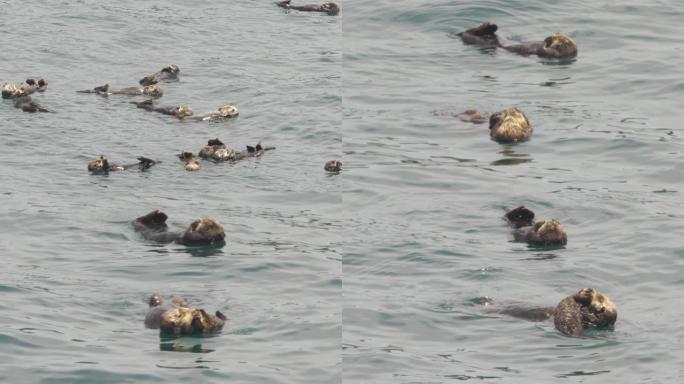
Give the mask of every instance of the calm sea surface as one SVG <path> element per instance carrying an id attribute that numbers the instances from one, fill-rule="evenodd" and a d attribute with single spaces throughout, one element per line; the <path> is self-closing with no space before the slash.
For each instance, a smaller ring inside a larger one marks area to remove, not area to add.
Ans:
<path id="1" fill-rule="evenodd" d="M 255 383 L 447 383 L 462 380 L 490 383 L 684 383 L 684 240 L 684 128 L 684 28 L 681 2 L 437 1 L 345 1 L 340 17 L 291 12 L 275 7 L 272 1 L 193 2 L 187 1 L 0 1 L 0 81 L 19 82 L 27 77 L 45 77 L 50 89 L 34 98 L 55 114 L 27 114 L 1 101 L 0 183 L 0 383 L 226 382 Z M 475 302 L 486 295 L 498 302 L 552 305 L 586 285 L 610 295 L 620 311 L 614 331 L 594 331 L 579 339 L 562 336 L 549 321 L 536 323 L 484 312 Z M 180 82 L 165 84 L 161 105 L 189 104 L 199 114 L 229 102 L 240 107 L 240 118 L 223 124 L 196 124 L 137 109 L 127 103 L 138 98 L 79 94 L 74 91 L 108 83 L 115 87 L 135 86 L 138 79 L 174 62 L 181 68 Z M 219 309 L 231 319 L 221 333 L 211 336 L 164 339 L 141 324 L 152 292 L 181 296 L 210 311 Z M 572 61 L 552 62 L 469 46 L 450 36 L 485 20 L 497 22 L 500 35 L 511 41 L 535 40 L 560 30 L 578 41 L 579 55 Z M 156 208 L 167 212 L 171 228 L 182 229 L 197 217 L 211 216 L 225 224 L 227 245 L 217 250 L 148 243 L 132 230 L 129 221 Z M 533 209 L 539 218 L 557 218 L 569 232 L 567 247 L 537 250 L 512 241 L 501 215 L 520 204 Z M 449 115 L 470 108 L 495 111 L 514 106 L 524 110 L 535 129 L 531 142 L 503 146 L 490 140 L 486 126 L 466 124 Z M 233 164 L 204 163 L 201 172 L 186 173 L 175 156 L 182 150 L 197 151 L 208 139 L 217 138 L 236 148 L 260 142 L 278 147 L 260 158 Z M 85 164 L 100 155 L 125 163 L 142 155 L 163 161 L 148 171 L 89 175 Z M 324 161 L 340 157 L 346 169 L 338 176 L 324 173 Z"/>

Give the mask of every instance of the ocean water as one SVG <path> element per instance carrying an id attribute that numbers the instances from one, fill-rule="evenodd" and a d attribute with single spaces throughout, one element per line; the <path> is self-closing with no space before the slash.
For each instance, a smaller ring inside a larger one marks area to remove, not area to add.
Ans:
<path id="1" fill-rule="evenodd" d="M 303 383 L 444 383 L 466 380 L 490 383 L 597 383 L 611 382 L 676 383 L 684 381 L 684 334 L 681 292 L 684 285 L 683 143 L 684 43 L 680 2 L 443 1 L 348 1 L 338 17 L 285 11 L 266 1 L 211 3 L 172 1 L 123 1 L 106 3 L 85 0 L 72 2 L 2 1 L 0 68 L 3 82 L 44 76 L 50 88 L 34 98 L 55 114 L 27 114 L 2 101 L 0 240 L 0 381 L 12 383 L 168 382 Z M 610 296 L 620 312 L 614 330 L 593 331 L 577 339 L 561 335 L 550 322 L 530 322 L 488 312 L 476 303 L 485 296 L 499 303 L 550 306 L 587 285 Z M 128 102 L 142 99 L 75 93 L 102 84 L 124 87 L 172 62 L 181 67 L 180 82 L 165 84 L 161 105 L 189 104 L 199 114 L 227 102 L 239 106 L 240 118 L 220 124 L 196 124 L 136 109 Z M 220 310 L 231 319 L 220 333 L 203 337 L 160 338 L 159 332 L 143 328 L 147 297 L 154 292 L 181 297 L 208 310 Z M 452 35 L 486 20 L 498 23 L 500 35 L 510 41 L 536 40 L 560 30 L 578 41 L 579 55 L 571 61 L 549 61 L 465 45 Z M 133 231 L 129 221 L 156 208 L 168 213 L 170 227 L 181 230 L 197 217 L 212 216 L 224 224 L 228 241 L 222 249 L 150 244 Z M 558 218 L 568 232 L 568 246 L 544 250 L 513 242 L 501 215 L 520 204 L 533 209 L 539 218 Z M 535 130 L 530 142 L 504 146 L 490 140 L 486 126 L 463 123 L 451 115 L 469 108 L 495 111 L 514 106 L 524 110 Z M 237 149 L 257 142 L 278 147 L 260 158 L 232 164 L 204 164 L 198 173 L 185 172 L 175 155 L 182 150 L 196 151 L 209 139 L 217 137 Z M 102 155 L 124 163 L 142 155 L 163 161 L 151 169 L 91 176 L 85 169 L 88 161 Z M 341 175 L 325 174 L 322 163 L 337 157 L 345 163 Z"/>
<path id="2" fill-rule="evenodd" d="M 684 363 L 681 290 L 684 286 L 683 144 L 684 46 L 681 3 L 674 1 L 646 2 L 532 1 L 383 1 L 348 3 L 344 10 L 343 47 L 343 135 L 345 164 L 355 167 L 345 172 L 343 198 L 348 228 L 343 260 L 343 381 L 355 383 L 445 383 L 463 380 L 491 383 L 684 383 Z M 490 296 L 495 302 L 555 306 L 562 298 L 588 285 L 608 295 L 618 306 L 618 319 L 613 331 L 597 331 L 577 339 L 561 335 L 550 322 L 531 322 L 485 312 L 475 301 Z M 572 36 L 580 51 L 575 60 L 556 62 L 469 46 L 451 36 L 486 20 L 498 23 L 500 35 L 510 41 L 540 40 L 557 30 Z M 534 249 L 513 241 L 501 215 L 520 204 L 532 209 L 540 219 L 558 218 L 568 232 L 568 246 L 556 249 Z M 487 125 L 470 125 L 448 115 L 472 108 L 495 112 L 513 106 L 523 109 L 535 130 L 529 142 L 505 146 L 489 140 Z"/>
<path id="3" fill-rule="evenodd" d="M 0 272 L 0 383 L 109 383 L 180 382 L 319 383 L 339 380 L 341 373 L 341 220 L 338 216 L 343 179 L 323 172 L 325 160 L 341 157 L 341 18 L 314 14 L 288 13 L 267 1 L 215 2 L 158 1 L 75 2 L 2 1 L 0 69 L 3 81 L 19 82 L 28 77 L 44 77 L 49 83 L 48 91 L 34 98 L 57 114 L 28 114 L 14 108 L 8 99 L 0 104 L 2 127 L 1 197 Z M 213 110 L 223 103 L 234 103 L 242 112 L 236 120 L 216 124 L 198 124 L 140 110 L 128 103 L 136 98 L 75 93 L 109 82 L 113 87 L 136 86 L 139 79 L 171 63 L 180 66 L 180 82 L 165 84 L 161 105 L 189 104 L 197 114 Z M 159 332 L 143 328 L 147 297 L 153 292 L 182 297 L 210 311 L 220 310 L 231 319 L 221 332 L 211 337 L 160 339 Z M 130 220 L 159 208 L 169 215 L 169 227 L 181 230 L 197 217 L 214 217 L 225 226 L 227 245 L 215 250 L 148 243 L 132 230 Z M 176 155 L 182 150 L 198 151 L 208 140 L 217 137 L 235 149 L 260 142 L 278 148 L 259 158 L 232 164 L 204 163 L 200 172 L 185 172 Z M 86 171 L 87 162 L 102 155 L 125 163 L 143 155 L 163 162 L 145 172 L 130 171 L 93 176 Z"/>

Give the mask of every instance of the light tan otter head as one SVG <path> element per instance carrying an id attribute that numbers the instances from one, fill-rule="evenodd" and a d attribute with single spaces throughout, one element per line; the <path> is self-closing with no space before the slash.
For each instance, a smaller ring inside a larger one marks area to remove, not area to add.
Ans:
<path id="1" fill-rule="evenodd" d="M 556 33 L 544 39 L 544 46 L 542 49 L 545 57 L 563 58 L 575 56 L 577 53 L 577 44 L 569 37 L 560 33 Z"/>
<path id="2" fill-rule="evenodd" d="M 185 164 L 184 169 L 187 171 L 193 172 L 194 171 L 198 171 L 201 167 L 200 163 L 195 160 L 191 161 L 190 161 Z"/>
<path id="3" fill-rule="evenodd" d="M 226 161 L 233 160 L 237 157 L 236 156 L 235 150 L 228 148 L 222 147 L 224 148 L 219 148 L 214 151 L 211 156 L 213 160 L 220 161 Z"/>
<path id="4" fill-rule="evenodd" d="M 163 90 L 157 85 L 148 85 L 143 87 L 143 95 L 145 95 L 153 97 L 161 97 L 163 94 Z"/>
<path id="5" fill-rule="evenodd" d="M 21 96 L 25 94 L 24 90 L 21 87 L 11 83 L 5 83 L 2 88 L 2 97 L 5 98 L 13 98 Z"/>
<path id="6" fill-rule="evenodd" d="M 223 241 L 225 234 L 223 226 L 216 220 L 208 218 L 203 218 L 193 221 L 187 229 L 180 235 L 176 241 L 181 244 L 188 245 L 209 245 Z"/>
<path id="7" fill-rule="evenodd" d="M 100 158 L 95 160 L 90 161 L 88 164 L 88 171 L 93 172 L 105 172 L 110 170 L 109 162 L 108 161 L 104 156 L 100 156 Z"/>
<path id="8" fill-rule="evenodd" d="M 328 15 L 335 15 L 339 14 L 340 10 L 339 6 L 337 4 L 330 2 L 326 2 L 321 5 L 321 9 L 325 11 Z"/>
<path id="9" fill-rule="evenodd" d="M 179 68 L 177 65 L 173 64 L 172 64 L 162 68 L 161 72 L 164 73 L 176 74 L 179 73 Z"/>
<path id="10" fill-rule="evenodd" d="M 543 245 L 565 245 L 567 242 L 567 235 L 564 229 L 557 220 L 548 220 L 542 221 L 536 223 L 533 229 L 534 233 L 534 244 Z"/>
<path id="11" fill-rule="evenodd" d="M 181 106 L 176 107 L 176 114 L 174 115 L 180 119 L 193 115 L 193 111 L 190 107 L 185 105 L 181 105 Z"/>
<path id="12" fill-rule="evenodd" d="M 523 141 L 529 139 L 532 129 L 528 120 L 524 114 L 516 108 L 511 108 L 495 113 L 490 118 L 490 135 L 493 140 L 503 143 Z"/>
<path id="13" fill-rule="evenodd" d="M 340 172 L 342 166 L 342 162 L 337 160 L 330 160 L 325 163 L 324 169 L 329 172 Z"/>
<path id="14" fill-rule="evenodd" d="M 239 113 L 238 109 L 234 106 L 229 104 L 227 104 L 218 108 L 219 114 L 220 112 L 221 117 L 228 118 L 237 116 Z"/>
<path id="15" fill-rule="evenodd" d="M 614 303 L 606 296 L 591 288 L 583 288 L 573 296 L 576 302 L 582 306 L 582 320 L 585 326 L 602 327 L 614 325 L 617 319 L 617 309 Z"/>

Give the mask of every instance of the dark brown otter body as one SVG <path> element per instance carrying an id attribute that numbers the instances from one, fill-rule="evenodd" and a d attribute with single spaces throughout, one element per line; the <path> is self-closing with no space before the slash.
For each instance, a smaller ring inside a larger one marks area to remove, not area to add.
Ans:
<path id="1" fill-rule="evenodd" d="M 169 107 L 159 107 L 155 106 L 153 100 L 147 100 L 140 102 L 130 102 L 135 105 L 139 108 L 164 114 L 174 116 L 180 119 L 193 115 L 192 109 L 188 106 L 183 105 L 179 106 Z"/>
<path id="2" fill-rule="evenodd" d="M 156 84 L 161 81 L 166 82 L 178 81 L 178 77 L 179 69 L 177 65 L 172 64 L 163 68 L 159 71 L 153 74 L 146 76 L 139 80 L 139 84 L 144 86 Z"/>
<path id="3" fill-rule="evenodd" d="M 564 229 L 557 220 L 550 220 L 534 222 L 534 213 L 530 210 L 521 206 L 507 213 L 504 217 L 514 229 L 513 234 L 515 240 L 521 242 L 525 242 L 532 245 L 541 246 L 558 246 L 567 244 L 567 235 Z"/>
<path id="4" fill-rule="evenodd" d="M 320 5 L 307 5 L 297 6 L 291 5 L 291 0 L 284 0 L 286 1 L 277 2 L 276 5 L 283 8 L 287 9 L 291 9 L 300 11 L 315 12 L 321 12 L 326 13 L 330 16 L 339 14 L 340 10 L 339 6 L 337 4 L 330 2 L 326 2 Z"/>
<path id="5" fill-rule="evenodd" d="M 533 55 L 548 58 L 567 58 L 574 57 L 577 53 L 577 47 L 575 42 L 569 37 L 560 33 L 556 33 L 546 38 L 541 42 L 530 42 L 511 45 L 503 45 L 496 33 L 498 28 L 497 25 L 489 22 L 485 22 L 479 26 L 457 34 L 465 43 L 478 45 L 487 48 L 494 48 L 499 47 L 504 49 L 524 56 Z"/>
<path id="6" fill-rule="evenodd" d="M 22 95 L 13 98 L 13 103 L 15 107 L 21 109 L 25 112 L 35 113 L 36 112 L 51 112 L 41 106 L 34 100 L 30 96 L 26 95 Z"/>
<path id="7" fill-rule="evenodd" d="M 162 301 L 161 296 L 157 294 L 153 294 L 149 300 L 150 309 L 145 319 L 145 327 L 152 329 L 160 329 L 160 333 L 166 333 L 178 335 L 186 335 L 200 333 L 209 333 L 219 331 L 223 326 L 227 319 L 220 311 L 216 311 L 214 316 L 207 313 L 202 309 L 189 307 L 185 304 L 177 302 L 175 307 L 171 307 L 162 306 Z"/>
<path id="8" fill-rule="evenodd" d="M 135 219 L 132 223 L 135 230 L 140 233 L 146 239 L 162 243 L 166 243 L 177 242 L 175 243 L 191 246 L 198 246 L 218 244 L 222 243 L 225 237 L 223 226 L 213 219 L 205 218 L 194 220 L 186 230 L 179 232 L 170 232 L 166 223 L 167 215 L 157 209 L 145 215 Z"/>
<path id="9" fill-rule="evenodd" d="M 158 162 L 145 157 L 138 157 L 138 162 L 136 163 L 124 165 L 109 162 L 103 155 L 99 159 L 93 160 L 88 163 L 88 171 L 99 174 L 105 174 L 109 172 L 120 171 L 136 168 L 134 169 L 145 170 L 151 167 Z"/>
<path id="10" fill-rule="evenodd" d="M 106 84 L 101 86 L 96 87 L 91 90 L 87 90 L 77 91 L 79 93 L 95 93 L 104 96 L 108 96 L 114 94 L 133 96 L 143 95 L 156 98 L 163 96 L 163 90 L 157 85 L 149 85 L 142 87 L 128 87 L 120 89 L 111 89 L 110 84 Z"/>
<path id="11" fill-rule="evenodd" d="M 617 318 L 617 309 L 613 302 L 606 296 L 591 288 L 583 288 L 578 292 L 565 298 L 555 307 L 529 307 L 517 305 L 511 305 L 496 309 L 492 308 L 487 312 L 494 312 L 534 321 L 543 321 L 553 318 L 555 327 L 564 334 L 570 336 L 580 336 L 585 329 L 592 328 L 603 328 L 613 326 Z"/>

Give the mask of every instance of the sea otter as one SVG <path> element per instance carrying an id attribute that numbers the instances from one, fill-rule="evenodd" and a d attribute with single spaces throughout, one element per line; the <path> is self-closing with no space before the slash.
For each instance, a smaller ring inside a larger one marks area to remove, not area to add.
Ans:
<path id="1" fill-rule="evenodd" d="M 169 308 L 162 305 L 162 297 L 158 294 L 153 294 L 149 300 L 149 305 L 150 309 L 145 318 L 145 327 L 152 329 L 160 329 L 160 333 L 165 333 L 179 335 L 187 335 L 199 333 L 209 333 L 219 331 L 223 326 L 227 319 L 220 311 L 216 311 L 214 316 L 207 313 L 202 309 L 189 307 L 187 304 L 176 302 L 174 307 Z"/>
<path id="2" fill-rule="evenodd" d="M 236 161 L 251 157 L 260 157 L 266 151 L 275 149 L 275 147 L 262 147 L 260 143 L 255 146 L 247 146 L 245 151 L 237 151 L 231 148 L 222 147 L 215 150 L 211 155 L 211 159 L 218 162 L 229 161 L 233 162 Z"/>
<path id="3" fill-rule="evenodd" d="M 234 106 L 229 104 L 225 104 L 217 109 L 217 111 L 208 112 L 200 116 L 193 117 L 197 121 L 203 122 L 207 121 L 212 122 L 219 121 L 235 117 L 239 115 L 238 109 Z"/>
<path id="4" fill-rule="evenodd" d="M 184 151 L 179 155 L 179 158 L 183 161 L 185 165 L 184 167 L 186 171 L 196 171 L 200 169 L 201 167 L 199 162 L 197 158 L 193 153 Z"/>
<path id="5" fill-rule="evenodd" d="M 200 149 L 199 153 L 199 157 L 207 159 L 212 157 L 217 150 L 222 148 L 226 148 L 225 144 L 221 142 L 217 137 L 216 139 L 212 139 L 208 141 L 207 145 Z"/>
<path id="6" fill-rule="evenodd" d="M 146 76 L 139 80 L 139 84 L 144 86 L 156 84 L 161 81 L 167 82 L 176 81 L 178 80 L 179 67 L 175 64 L 171 64 L 163 68 L 159 71 L 153 74 Z"/>
<path id="7" fill-rule="evenodd" d="M 325 163 L 324 168 L 327 172 L 338 173 L 340 172 L 342 166 L 342 162 L 337 160 L 330 160 Z"/>
<path id="8" fill-rule="evenodd" d="M 498 26 L 489 22 L 485 22 L 479 26 L 457 34 L 466 44 L 475 44 L 487 48 L 492 48 L 499 47 L 504 49 L 524 56 L 535 55 L 546 58 L 568 58 L 576 56 L 577 52 L 577 45 L 571 38 L 563 34 L 557 33 L 547 37 L 542 42 L 528 42 L 510 45 L 503 45 L 496 33 Z"/>
<path id="9" fill-rule="evenodd" d="M 154 210 L 146 215 L 139 217 L 132 222 L 134 229 L 142 235 L 146 239 L 162 243 L 168 243 L 175 242 L 179 244 L 191 246 L 198 246 L 220 244 L 224 241 L 225 235 L 223 226 L 215 220 L 208 218 L 195 219 L 186 230 L 179 232 L 169 232 L 166 223 L 167 215 L 158 210 Z"/>
<path id="10" fill-rule="evenodd" d="M 291 0 L 286 0 L 275 3 L 278 6 L 289 10 L 290 9 L 301 11 L 317 12 L 321 12 L 326 13 L 331 16 L 339 14 L 340 10 L 339 6 L 337 4 L 330 2 L 326 2 L 320 5 L 309 5 L 297 6 L 291 5 Z"/>
<path id="11" fill-rule="evenodd" d="M 36 101 L 32 99 L 32 97 L 25 94 L 21 94 L 23 95 L 13 97 L 13 103 L 16 108 L 20 108 L 25 112 L 35 113 L 36 112 L 52 112 L 46 109 L 39 105 Z"/>
<path id="12" fill-rule="evenodd" d="M 95 93 L 104 96 L 108 96 L 114 94 L 128 95 L 131 96 L 143 95 L 156 98 L 163 96 L 163 90 L 157 85 L 149 85 L 141 87 L 128 87 L 120 89 L 111 89 L 110 84 L 106 84 L 101 86 L 96 87 L 90 90 L 86 90 L 76 91 L 79 93 Z"/>
<path id="13" fill-rule="evenodd" d="M 25 80 L 25 82 L 19 85 L 17 85 L 10 83 L 5 83 L 2 88 L 2 98 L 13 98 L 21 96 L 29 95 L 35 92 L 44 92 L 47 88 L 47 82 L 43 79 L 38 80 L 37 82 L 33 79 L 30 78 Z"/>
<path id="14" fill-rule="evenodd" d="M 508 212 L 504 217 L 514 229 L 513 234 L 515 240 L 521 242 L 525 242 L 532 245 L 541 246 L 558 246 L 567 244 L 567 235 L 564 229 L 557 220 L 549 220 L 534 222 L 534 213 L 523 205 Z"/>
<path id="15" fill-rule="evenodd" d="M 591 288 L 583 288 L 578 292 L 563 299 L 555 308 L 549 307 L 529 307 L 517 305 L 508 305 L 498 309 L 494 308 L 488 309 L 488 312 L 494 312 L 534 321 L 543 321 L 553 318 L 555 327 L 564 334 L 570 336 L 580 336 L 585 329 L 592 328 L 603 328 L 613 326 L 617 319 L 617 309 L 614 303 L 606 296 Z M 486 300 L 485 305 L 491 304 L 491 300 Z"/>
<path id="16" fill-rule="evenodd" d="M 532 133 L 532 128 L 527 118 L 524 113 L 516 108 L 508 108 L 508 109 L 491 114 L 480 112 L 474 109 L 469 109 L 455 116 L 465 122 L 470 122 L 476 124 L 484 123 L 488 118 L 491 139 L 500 143 L 511 143 L 525 141 L 529 139 Z"/>
<path id="17" fill-rule="evenodd" d="M 175 116 L 179 119 L 194 115 L 192 109 L 188 106 L 183 105 L 171 107 L 159 107 L 155 106 L 153 100 L 149 99 L 141 102 L 130 102 L 138 107 L 145 110 L 150 111 L 158 112 L 163 114 Z"/>
<path id="18" fill-rule="evenodd" d="M 108 172 L 121 171 L 134 168 L 141 170 L 145 170 L 151 167 L 157 163 L 157 161 L 144 157 L 137 157 L 138 162 L 136 163 L 124 165 L 109 162 L 103 155 L 99 159 L 93 160 L 88 163 L 88 171 L 97 174 L 107 174 Z"/>

